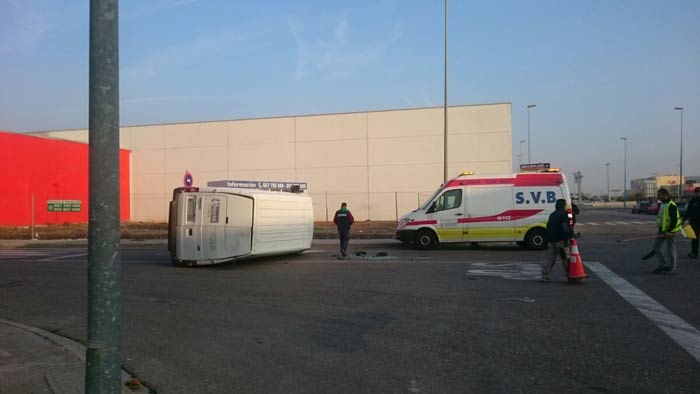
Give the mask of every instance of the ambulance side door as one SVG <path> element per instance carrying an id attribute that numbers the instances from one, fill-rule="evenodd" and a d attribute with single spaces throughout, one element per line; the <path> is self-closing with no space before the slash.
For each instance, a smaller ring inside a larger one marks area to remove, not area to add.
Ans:
<path id="1" fill-rule="evenodd" d="M 427 219 L 432 219 L 438 221 L 435 225 L 441 243 L 442 242 L 456 242 L 464 240 L 464 225 L 463 220 L 465 216 L 465 212 L 466 204 L 464 200 L 465 196 L 463 188 L 453 188 L 445 191 L 436 198 L 431 205 L 426 215 Z"/>
<path id="2" fill-rule="evenodd" d="M 488 241 L 514 241 L 515 231 L 514 221 L 516 217 L 514 213 L 513 190 L 513 185 L 486 185 L 468 187 L 468 206 L 466 223 L 469 242 Z"/>

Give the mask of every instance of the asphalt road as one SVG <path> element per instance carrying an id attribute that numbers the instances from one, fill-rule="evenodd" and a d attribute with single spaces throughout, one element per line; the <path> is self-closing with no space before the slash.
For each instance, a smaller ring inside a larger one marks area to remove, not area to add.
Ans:
<path id="1" fill-rule="evenodd" d="M 125 248 L 123 252 L 123 338 L 124 366 L 160 393 L 664 393 L 700 393 L 700 337 L 695 329 L 700 327 L 700 261 L 685 258 L 690 248 L 688 240 L 679 240 L 679 267 L 676 275 L 666 276 L 650 274 L 657 262 L 639 260 L 651 247 L 651 241 L 616 242 L 617 240 L 655 234 L 654 218 L 620 211 L 584 210 L 579 217 L 580 250 L 590 276 L 580 285 L 567 284 L 558 265 L 554 283 L 539 283 L 538 266 L 545 255 L 504 244 L 474 248 L 462 245 L 419 252 L 395 242 L 351 241 L 350 251 L 366 253 L 346 261 L 335 259 L 335 242 L 315 243 L 313 249 L 303 255 L 247 261 L 232 265 L 198 268 L 174 268 L 164 248 Z M 84 343 L 86 332 L 86 249 L 72 248 L 0 249 L 0 317 L 53 331 Z M 629 289 L 637 289 L 661 306 L 639 305 L 643 297 Z M 593 266 L 610 269 L 613 276 L 593 273 Z M 681 319 L 689 325 L 678 329 L 675 319 Z M 641 313 L 645 306 L 653 319 Z"/>

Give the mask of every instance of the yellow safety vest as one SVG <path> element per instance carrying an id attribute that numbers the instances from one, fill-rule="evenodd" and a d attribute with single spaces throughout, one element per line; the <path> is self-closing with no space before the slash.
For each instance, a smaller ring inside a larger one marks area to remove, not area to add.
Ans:
<path id="1" fill-rule="evenodd" d="M 680 231 L 682 224 L 680 218 L 680 214 L 676 205 L 674 202 L 669 200 L 669 202 L 664 204 L 664 208 L 663 211 L 660 210 L 657 216 L 657 225 L 664 231 L 675 233 Z M 676 206 L 676 223 L 675 227 L 669 230 L 665 230 L 669 227 L 670 219 L 669 211 L 671 205 Z"/>

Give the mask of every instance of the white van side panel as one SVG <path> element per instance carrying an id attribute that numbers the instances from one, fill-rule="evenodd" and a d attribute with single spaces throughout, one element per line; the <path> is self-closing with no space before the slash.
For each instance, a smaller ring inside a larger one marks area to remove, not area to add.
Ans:
<path id="1" fill-rule="evenodd" d="M 310 248 L 313 235 L 313 209 L 310 197 L 302 196 L 292 196 L 269 194 L 259 194 L 255 196 L 253 240 L 253 246 L 252 253 L 256 255 L 261 254 L 271 254 L 294 250 L 302 251 Z"/>
<path id="2" fill-rule="evenodd" d="M 227 224 L 225 228 L 226 236 L 226 255 L 230 257 L 249 255 L 252 249 L 253 208 L 253 198 L 230 194 L 228 197 L 228 204 L 226 216 Z"/>

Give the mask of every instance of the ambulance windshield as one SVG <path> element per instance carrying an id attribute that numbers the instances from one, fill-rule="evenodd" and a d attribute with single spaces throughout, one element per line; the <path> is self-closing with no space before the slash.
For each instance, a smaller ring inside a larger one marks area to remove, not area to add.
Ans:
<path id="1" fill-rule="evenodd" d="M 419 208 L 422 210 L 424 210 L 428 208 L 430 204 L 435 198 L 443 189 L 442 186 L 438 188 L 429 199 L 427 199 L 425 203 Z"/>

